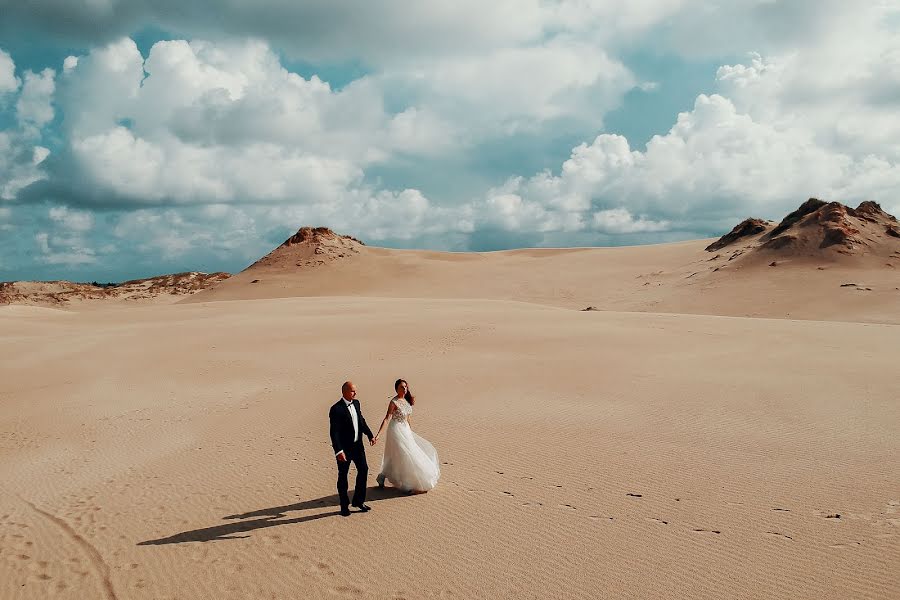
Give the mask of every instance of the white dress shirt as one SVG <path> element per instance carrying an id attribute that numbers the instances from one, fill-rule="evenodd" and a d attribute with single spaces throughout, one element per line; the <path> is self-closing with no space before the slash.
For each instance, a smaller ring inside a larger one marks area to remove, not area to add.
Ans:
<path id="1" fill-rule="evenodd" d="M 353 405 L 352 401 L 349 401 L 342 397 L 341 399 L 347 407 L 350 413 L 354 429 L 354 443 L 359 440 L 359 430 L 358 415 L 354 405 Z M 344 450 L 340 450 L 334 455 L 336 456 L 342 453 Z"/>

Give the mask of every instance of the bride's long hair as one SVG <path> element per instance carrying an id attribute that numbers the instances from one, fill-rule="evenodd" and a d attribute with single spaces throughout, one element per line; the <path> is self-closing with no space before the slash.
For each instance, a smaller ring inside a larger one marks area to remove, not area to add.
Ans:
<path id="1" fill-rule="evenodd" d="M 411 394 L 409 389 L 409 385 L 407 381 L 401 378 L 396 381 L 394 387 L 396 392 L 398 387 L 401 383 L 405 383 L 407 386 L 407 390 L 405 396 L 406 401 L 411 405 L 415 405 L 415 396 Z"/>

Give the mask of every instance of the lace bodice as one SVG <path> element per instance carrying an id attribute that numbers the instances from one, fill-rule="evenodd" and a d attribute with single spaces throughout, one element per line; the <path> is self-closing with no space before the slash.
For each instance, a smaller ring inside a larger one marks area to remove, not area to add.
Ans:
<path id="1" fill-rule="evenodd" d="M 394 398 L 392 401 L 395 406 L 395 409 L 392 414 L 392 420 L 400 422 L 406 422 L 411 414 L 412 414 L 413 408 L 404 398 Z"/>

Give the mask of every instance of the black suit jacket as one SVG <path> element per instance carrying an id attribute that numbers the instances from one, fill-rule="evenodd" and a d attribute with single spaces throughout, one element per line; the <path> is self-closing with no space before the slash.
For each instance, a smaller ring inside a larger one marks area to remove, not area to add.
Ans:
<path id="1" fill-rule="evenodd" d="M 332 406 L 329 412 L 330 428 L 330 437 L 335 454 L 343 450 L 348 457 L 355 444 L 353 423 L 349 410 L 342 398 Z M 358 424 L 361 441 L 363 435 L 367 436 L 370 440 L 374 437 L 362 414 L 359 401 L 354 399 L 352 403 L 356 410 L 358 417 Z"/>

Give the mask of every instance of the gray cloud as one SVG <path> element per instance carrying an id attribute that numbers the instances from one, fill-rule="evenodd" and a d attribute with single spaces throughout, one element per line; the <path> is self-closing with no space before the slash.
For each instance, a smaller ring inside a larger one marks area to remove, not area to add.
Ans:
<path id="1" fill-rule="evenodd" d="M 184 2 L 177 0 L 111 0 L 107 2 L 73 2 L 69 0 L 0 0 L 0 11 L 4 16 L 0 26 L 0 35 L 18 35 L 24 30 L 81 45 L 103 44 L 151 25 L 179 35 L 194 37 L 247 36 L 265 38 L 297 57 L 315 60 L 348 59 L 378 60 L 388 57 L 404 57 L 411 53 L 422 55 L 464 51 L 469 52 L 536 39 L 541 33 L 539 4 L 535 1 L 503 0 L 489 3 L 467 0 L 444 5 L 383 0 L 379 2 L 358 2 L 351 0 L 268 0 L 220 2 L 211 0 Z"/>
<path id="2" fill-rule="evenodd" d="M 441 56 L 477 55 L 494 48 L 533 44 L 558 35 L 592 41 L 607 47 L 634 47 L 649 36 L 658 50 L 697 56 L 719 56 L 759 49 L 761 45 L 774 51 L 803 44 L 832 34 L 835 30 L 863 19 L 866 12 L 843 0 L 774 2 L 755 0 L 607 0 L 591 2 L 576 0 L 498 0 L 486 3 L 478 0 L 461 0 L 451 3 L 412 3 L 399 0 L 360 2 L 353 0 L 233 0 L 225 3 L 215 0 L 110 0 L 106 2 L 74 2 L 70 0 L 0 0 L 0 36 L 9 38 L 36 35 L 80 47 L 103 44 L 151 25 L 187 38 L 256 37 L 266 39 L 289 55 L 311 61 L 350 60 L 376 65 Z"/>

